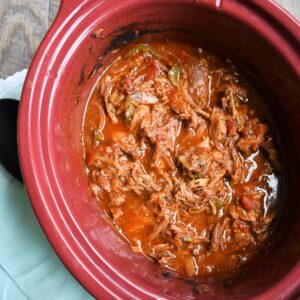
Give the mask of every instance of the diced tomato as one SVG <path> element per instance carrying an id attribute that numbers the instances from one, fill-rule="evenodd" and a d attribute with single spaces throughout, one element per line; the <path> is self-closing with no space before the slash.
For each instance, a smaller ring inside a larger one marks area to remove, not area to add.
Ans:
<path id="1" fill-rule="evenodd" d="M 227 130 L 230 135 L 234 135 L 236 132 L 236 122 L 232 119 L 226 121 L 227 126 Z"/>
<path id="2" fill-rule="evenodd" d="M 250 197 L 246 195 L 243 195 L 240 197 L 240 201 L 245 210 L 250 211 L 254 210 L 256 207 L 254 199 L 253 199 Z"/>

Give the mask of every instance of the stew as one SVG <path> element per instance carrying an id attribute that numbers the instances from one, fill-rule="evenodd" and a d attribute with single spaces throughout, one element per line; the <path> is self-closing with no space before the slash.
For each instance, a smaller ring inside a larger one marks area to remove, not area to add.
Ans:
<path id="1" fill-rule="evenodd" d="M 85 157 L 90 189 L 97 198 L 117 229 L 129 242 L 133 251 L 141 253 L 159 263 L 163 268 L 172 270 L 182 276 L 206 278 L 227 278 L 236 274 L 249 261 L 263 251 L 269 239 L 276 210 L 276 200 L 278 189 L 278 174 L 282 169 L 268 117 L 261 103 L 263 99 L 239 73 L 231 61 L 222 59 L 201 48 L 172 41 L 154 41 L 146 44 L 135 42 L 122 47 L 112 54 L 110 66 L 102 73 L 88 104 L 84 124 L 84 135 Z"/>

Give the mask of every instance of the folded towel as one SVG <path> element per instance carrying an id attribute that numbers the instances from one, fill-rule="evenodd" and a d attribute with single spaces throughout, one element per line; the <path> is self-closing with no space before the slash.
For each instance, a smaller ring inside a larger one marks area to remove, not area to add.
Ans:
<path id="1" fill-rule="evenodd" d="M 0 165 L 0 299 L 5 300 L 21 300 L 26 299 L 35 300 L 66 300 L 93 299 L 91 295 L 74 279 L 59 259 L 49 244 L 34 214 L 25 190 L 23 186 L 15 179 Z M 10 98 L 19 99 L 22 87 L 26 74 L 26 69 L 4 80 L 0 80 L 0 98 Z"/>

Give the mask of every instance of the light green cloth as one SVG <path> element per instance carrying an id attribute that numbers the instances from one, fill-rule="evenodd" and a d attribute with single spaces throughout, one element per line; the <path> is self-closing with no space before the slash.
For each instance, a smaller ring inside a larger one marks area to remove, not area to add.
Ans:
<path id="1" fill-rule="evenodd" d="M 21 300 L 26 299 L 35 300 L 65 300 L 94 299 L 72 276 L 64 266 L 57 256 L 45 237 L 35 216 L 32 209 L 23 185 L 16 180 L 0 165 L 0 300 Z M 10 98 L 19 99 L 22 86 L 26 71 L 23 71 L 7 81 L 0 80 L 0 98 Z M 6 87 L 10 84 L 10 88 Z"/>

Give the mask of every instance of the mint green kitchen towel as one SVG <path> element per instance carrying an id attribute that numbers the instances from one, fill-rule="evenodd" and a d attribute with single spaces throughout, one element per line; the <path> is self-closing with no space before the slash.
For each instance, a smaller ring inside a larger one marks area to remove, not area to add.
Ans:
<path id="1" fill-rule="evenodd" d="M 25 299 L 34 300 L 66 300 L 93 299 L 91 295 L 75 280 L 59 259 L 45 237 L 35 216 L 23 185 L 15 179 L 0 165 L 0 300 L 21 300 Z M 10 98 L 19 99 L 26 72 L 26 70 L 18 73 L 4 81 L 0 79 L 0 98 Z"/>

